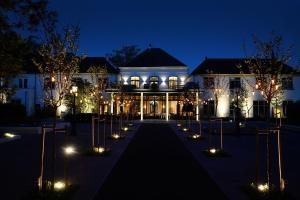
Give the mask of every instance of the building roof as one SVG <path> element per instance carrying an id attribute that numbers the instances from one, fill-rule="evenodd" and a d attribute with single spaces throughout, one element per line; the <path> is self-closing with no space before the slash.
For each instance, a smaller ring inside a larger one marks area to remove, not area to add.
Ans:
<path id="1" fill-rule="evenodd" d="M 238 58 L 233 58 L 235 59 L 229 58 L 205 58 L 205 59 L 201 64 L 196 67 L 191 74 L 191 75 L 202 74 L 214 73 L 215 74 L 241 74 L 241 70 L 236 66 L 241 65 L 242 69 L 245 74 L 250 73 L 249 69 L 244 64 L 246 59 Z M 283 67 L 283 73 L 287 73 L 296 72 L 296 69 L 288 65 L 284 64 Z"/>
<path id="2" fill-rule="evenodd" d="M 131 61 L 124 66 L 125 67 L 153 67 L 172 66 L 186 66 L 185 64 L 180 61 L 163 50 L 159 48 L 148 48 L 138 55 Z"/>
<path id="3" fill-rule="evenodd" d="M 88 67 L 95 66 L 106 66 L 107 68 L 108 73 L 112 74 L 116 74 L 119 73 L 119 70 L 115 67 L 104 57 L 85 57 L 81 62 L 79 68 L 79 72 L 81 73 L 85 73 L 90 68 Z"/>

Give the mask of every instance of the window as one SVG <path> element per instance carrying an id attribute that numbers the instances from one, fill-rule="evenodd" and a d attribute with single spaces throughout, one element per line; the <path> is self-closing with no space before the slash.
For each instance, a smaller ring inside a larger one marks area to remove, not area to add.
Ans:
<path id="1" fill-rule="evenodd" d="M 214 77 L 204 77 L 203 82 L 204 88 L 207 89 L 213 89 L 214 87 Z"/>
<path id="2" fill-rule="evenodd" d="M 19 79 L 19 88 L 26 88 L 24 89 L 28 88 L 28 79 Z"/>
<path id="3" fill-rule="evenodd" d="M 150 77 L 150 86 L 153 88 L 158 86 L 158 80 L 159 80 L 157 76 L 154 76 Z"/>
<path id="4" fill-rule="evenodd" d="M 241 87 L 241 81 L 239 77 L 234 77 L 236 78 L 230 78 L 230 89 L 240 89 Z"/>
<path id="5" fill-rule="evenodd" d="M 284 113 L 282 113 L 284 117 L 287 117 L 288 113 L 293 111 L 289 109 L 289 105 L 292 105 L 293 103 L 294 102 L 290 100 L 286 100 L 282 102 L 282 112 Z"/>
<path id="6" fill-rule="evenodd" d="M 177 88 L 178 78 L 173 76 L 171 77 L 169 77 L 169 88 L 172 89 L 176 89 Z"/>
<path id="7" fill-rule="evenodd" d="M 265 118 L 267 113 L 267 102 L 265 101 L 253 101 L 253 117 L 256 118 Z"/>
<path id="8" fill-rule="evenodd" d="M 23 84 L 24 88 L 28 88 L 28 79 L 24 79 L 24 86 Z"/>
<path id="9" fill-rule="evenodd" d="M 19 79 L 19 88 L 23 88 L 23 80 L 21 79 Z"/>
<path id="10" fill-rule="evenodd" d="M 282 78 L 282 89 L 287 90 L 293 90 L 293 81 L 292 77 L 284 77 L 286 78 Z"/>
<path id="11" fill-rule="evenodd" d="M 134 88 L 139 88 L 140 86 L 140 77 L 134 76 L 130 78 L 130 85 L 136 87 Z"/>

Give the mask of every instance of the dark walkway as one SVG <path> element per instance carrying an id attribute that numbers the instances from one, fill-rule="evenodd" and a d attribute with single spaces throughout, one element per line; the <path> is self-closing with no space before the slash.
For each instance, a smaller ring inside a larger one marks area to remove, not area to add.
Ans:
<path id="1" fill-rule="evenodd" d="M 166 124 L 142 124 L 136 135 L 133 139 L 117 164 L 98 193 L 96 199 L 102 200 L 111 199 L 138 199 L 142 200 L 149 199 L 153 200 L 158 199 L 181 199 L 185 200 L 194 199 L 212 199 L 223 200 L 227 198 L 224 195 L 206 173 L 198 164 L 169 126 Z"/>

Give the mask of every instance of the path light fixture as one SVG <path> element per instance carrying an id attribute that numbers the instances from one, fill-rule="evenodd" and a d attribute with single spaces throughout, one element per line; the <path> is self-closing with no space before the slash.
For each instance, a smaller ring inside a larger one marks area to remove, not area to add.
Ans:
<path id="1" fill-rule="evenodd" d="M 61 181 L 56 181 L 54 184 L 54 190 L 58 192 L 61 191 L 65 190 L 66 189 L 66 185 L 65 182 Z"/>
<path id="2" fill-rule="evenodd" d="M 12 138 L 16 137 L 16 135 L 11 133 L 4 133 L 4 136 L 7 138 Z"/>

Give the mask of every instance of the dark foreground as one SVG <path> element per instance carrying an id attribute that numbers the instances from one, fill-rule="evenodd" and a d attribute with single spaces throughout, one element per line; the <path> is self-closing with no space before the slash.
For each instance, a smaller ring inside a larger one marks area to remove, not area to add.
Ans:
<path id="1" fill-rule="evenodd" d="M 167 124 L 142 124 L 138 131 L 125 152 L 99 191 L 95 199 L 152 199 L 215 199 L 222 200 L 227 199 L 213 181 L 202 168 Z"/>

